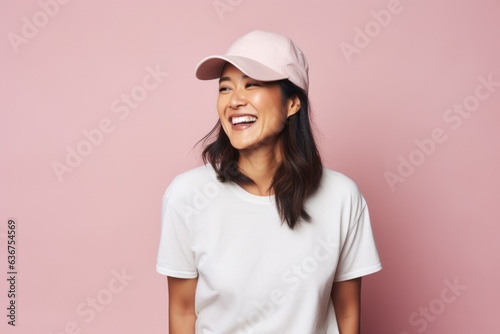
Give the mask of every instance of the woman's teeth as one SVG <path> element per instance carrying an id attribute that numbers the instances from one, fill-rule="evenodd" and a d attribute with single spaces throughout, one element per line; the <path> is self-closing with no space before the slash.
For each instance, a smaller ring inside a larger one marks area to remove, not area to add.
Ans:
<path id="1" fill-rule="evenodd" d="M 232 124 L 235 125 L 245 123 L 252 123 L 256 121 L 257 119 L 256 117 L 252 116 L 240 116 L 236 117 L 232 117 Z"/>

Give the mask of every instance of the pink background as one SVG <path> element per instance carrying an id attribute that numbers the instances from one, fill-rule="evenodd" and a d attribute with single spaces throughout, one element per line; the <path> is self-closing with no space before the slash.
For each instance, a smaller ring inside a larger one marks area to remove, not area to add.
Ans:
<path id="1" fill-rule="evenodd" d="M 154 271 L 160 226 L 160 204 L 163 192 L 176 174 L 200 164 L 199 150 L 192 147 L 216 122 L 215 101 L 217 90 L 215 82 L 199 82 L 194 77 L 194 66 L 206 55 L 224 52 L 235 38 L 255 28 L 278 31 L 293 38 L 309 58 L 311 95 L 325 165 L 351 176 L 363 191 L 370 207 L 375 235 L 385 269 L 363 280 L 363 332 L 377 334 L 448 333 L 498 333 L 500 228 L 498 214 L 500 115 L 500 86 L 480 87 L 481 101 L 474 97 L 481 78 L 500 82 L 500 4 L 497 0 L 393 1 L 264 1 L 220 0 L 228 11 L 217 13 L 212 1 L 70 1 L 61 5 L 54 1 L 0 1 L 1 64 L 0 103 L 1 196 L 0 201 L 1 333 L 167 333 L 167 296 L 165 278 Z M 7 326 L 6 243 L 7 221 L 12 216 L 18 221 L 17 268 L 17 327 Z M 87 153 L 73 169 L 57 176 L 52 164 L 66 164 L 67 146 Z M 400 167 L 402 173 L 392 186 L 386 179 L 387 172 L 397 175 L 402 159 L 413 162 L 417 167 Z M 472 111 L 465 118 L 447 109 L 465 102 Z M 163 72 L 157 82 L 148 78 L 148 90 L 141 88 L 148 69 Z M 120 102 L 122 94 L 133 94 L 140 101 L 130 109 Z M 373 16 L 389 7 L 393 12 L 381 26 Z M 358 44 L 357 52 L 346 57 L 340 47 Z M 95 134 L 95 145 L 86 146 L 85 130 Z M 90 311 L 90 299 L 97 298 L 99 311 Z M 415 141 L 426 143 L 427 156 L 420 152 Z M 123 270 L 128 278 L 119 282 L 113 277 Z M 106 133 L 91 132 L 103 122 Z M 366 28 L 371 36 L 363 40 L 359 32 Z M 433 130 L 441 133 L 431 144 Z M 23 27 L 35 21 L 40 27 Z"/>

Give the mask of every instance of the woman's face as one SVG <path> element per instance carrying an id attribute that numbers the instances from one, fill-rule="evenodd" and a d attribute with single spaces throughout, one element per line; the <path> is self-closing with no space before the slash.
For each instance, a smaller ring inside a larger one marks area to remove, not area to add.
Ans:
<path id="1" fill-rule="evenodd" d="M 228 63 L 223 69 L 219 83 L 219 93 L 217 103 L 218 114 L 223 128 L 233 147 L 239 150 L 256 150 L 266 148 L 275 148 L 278 141 L 279 134 L 283 129 L 288 116 L 292 115 L 300 109 L 300 103 L 297 97 L 283 102 L 281 88 L 277 82 L 261 82 L 248 77 L 235 67 Z"/>

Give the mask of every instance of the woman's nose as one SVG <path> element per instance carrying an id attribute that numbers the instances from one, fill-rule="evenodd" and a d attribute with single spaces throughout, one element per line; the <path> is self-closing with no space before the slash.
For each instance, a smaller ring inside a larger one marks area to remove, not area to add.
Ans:
<path id="1" fill-rule="evenodd" d="M 242 106 L 246 105 L 247 102 L 243 91 L 240 89 L 234 89 L 234 90 L 231 96 L 230 103 L 230 107 L 234 109 L 236 109 Z"/>

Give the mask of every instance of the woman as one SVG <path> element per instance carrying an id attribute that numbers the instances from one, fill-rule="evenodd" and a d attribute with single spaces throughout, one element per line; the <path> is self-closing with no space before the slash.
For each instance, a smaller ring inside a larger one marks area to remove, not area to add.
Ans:
<path id="1" fill-rule="evenodd" d="M 380 270 L 381 266 L 373 238 L 366 203 L 354 182 L 342 174 L 323 168 L 309 123 L 308 80 L 308 63 L 299 48 L 286 36 L 264 31 L 253 31 L 238 39 L 223 56 L 211 56 L 201 61 L 195 74 L 202 80 L 219 79 L 219 94 L 217 102 L 219 122 L 205 140 L 212 140 L 203 150 L 205 165 L 177 176 L 167 190 L 163 199 L 162 231 L 156 271 L 168 276 L 170 333 L 299 333 L 359 333 L 361 277 Z"/>

